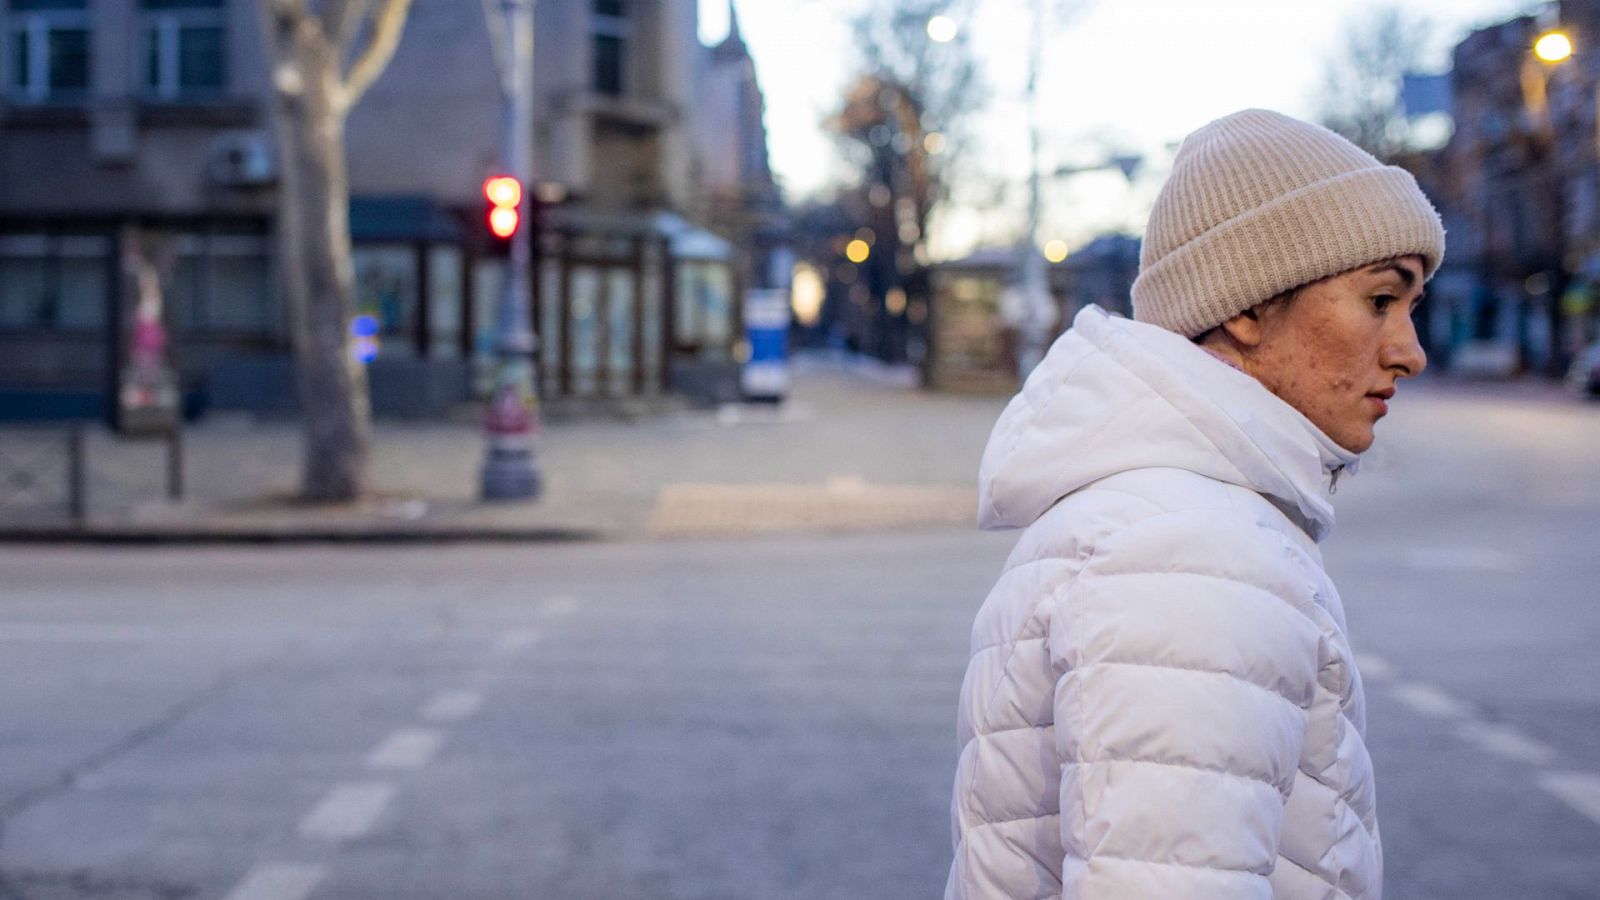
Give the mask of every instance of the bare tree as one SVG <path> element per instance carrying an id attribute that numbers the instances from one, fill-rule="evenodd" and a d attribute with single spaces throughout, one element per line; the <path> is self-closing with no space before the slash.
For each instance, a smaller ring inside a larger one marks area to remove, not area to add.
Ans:
<path id="1" fill-rule="evenodd" d="M 1430 30 L 1425 22 L 1406 14 L 1399 6 L 1387 5 L 1364 11 L 1348 21 L 1333 54 L 1326 60 L 1317 104 L 1321 123 L 1384 160 L 1389 160 L 1406 150 L 1406 124 L 1397 106 L 1404 73 L 1416 70 L 1428 45 Z"/>
<path id="2" fill-rule="evenodd" d="M 348 112 L 387 66 L 395 51 L 409 11 L 410 0 L 260 0 L 264 37 L 274 90 L 274 111 L 281 175 L 277 213 L 283 285 L 297 367 L 305 430 L 301 493 L 306 500 L 331 501 L 355 498 L 365 490 L 369 470 L 371 418 L 366 373 L 354 354 L 349 326 L 354 311 L 344 130 Z"/>
<path id="3" fill-rule="evenodd" d="M 845 158 L 861 173 L 852 206 L 865 210 L 864 223 L 872 237 L 872 253 L 863 266 L 865 284 L 874 296 L 885 300 L 874 308 L 876 353 L 892 361 L 906 358 L 911 329 L 925 320 L 928 299 L 926 239 L 930 216 L 949 196 L 950 177 L 970 144 L 965 125 L 982 97 L 978 66 L 964 27 L 938 41 L 929 36 L 929 21 L 939 16 L 969 22 L 977 0 L 874 0 L 852 21 L 859 69 L 829 127 L 840 139 Z"/>

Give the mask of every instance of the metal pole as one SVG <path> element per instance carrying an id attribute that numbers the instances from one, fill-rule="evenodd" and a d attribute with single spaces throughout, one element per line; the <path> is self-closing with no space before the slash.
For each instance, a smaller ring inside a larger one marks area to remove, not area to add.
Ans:
<path id="1" fill-rule="evenodd" d="M 533 460 L 532 440 L 537 424 L 537 401 L 534 391 L 535 341 L 530 312 L 531 241 L 535 239 L 531 211 L 534 0 L 500 0 L 501 16 L 499 24 L 505 31 L 502 79 L 503 109 L 503 148 L 505 171 L 524 187 L 518 208 L 519 226 L 512 239 L 498 314 L 495 383 L 486 420 L 486 454 L 481 476 L 481 494 L 484 500 L 525 499 L 537 497 L 541 482 Z"/>
<path id="2" fill-rule="evenodd" d="M 83 527 L 87 517 L 87 494 L 85 452 L 85 427 L 76 423 L 68 432 L 68 472 L 67 479 L 69 516 L 74 527 Z"/>
<path id="3" fill-rule="evenodd" d="M 1040 161 L 1041 128 L 1038 115 L 1037 86 L 1042 60 L 1042 33 L 1044 18 L 1042 0 L 1031 0 L 1032 26 L 1030 30 L 1029 64 L 1025 95 L 1029 128 L 1029 155 L 1028 209 L 1026 229 L 1018 248 L 1021 290 L 1024 300 L 1017 364 L 1019 382 L 1024 381 L 1045 354 L 1054 317 L 1053 303 L 1049 291 L 1046 263 L 1036 243 L 1041 217 L 1041 184 Z"/>

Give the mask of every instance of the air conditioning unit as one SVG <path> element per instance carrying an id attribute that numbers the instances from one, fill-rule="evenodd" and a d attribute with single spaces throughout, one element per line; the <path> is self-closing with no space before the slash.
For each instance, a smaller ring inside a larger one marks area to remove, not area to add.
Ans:
<path id="1" fill-rule="evenodd" d="M 277 179 L 277 170 L 273 145 L 269 135 L 255 132 L 242 132 L 223 136 L 216 141 L 209 164 L 209 175 L 214 182 L 225 186 L 242 187 L 269 185 Z"/>

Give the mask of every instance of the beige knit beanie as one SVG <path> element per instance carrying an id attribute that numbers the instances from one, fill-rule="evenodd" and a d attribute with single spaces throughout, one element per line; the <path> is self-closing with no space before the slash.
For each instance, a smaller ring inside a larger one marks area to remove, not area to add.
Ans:
<path id="1" fill-rule="evenodd" d="M 1425 280 L 1436 271 L 1444 254 L 1444 231 L 1438 215 L 1407 170 L 1386 165 L 1329 129 L 1265 110 L 1249 109 L 1213 121 L 1187 137 L 1176 154 L 1173 171 L 1154 202 L 1141 250 L 1140 273 L 1131 290 L 1134 317 L 1193 338 L 1261 302 L 1305 284 L 1377 261 L 1414 254 L 1424 257 Z"/>

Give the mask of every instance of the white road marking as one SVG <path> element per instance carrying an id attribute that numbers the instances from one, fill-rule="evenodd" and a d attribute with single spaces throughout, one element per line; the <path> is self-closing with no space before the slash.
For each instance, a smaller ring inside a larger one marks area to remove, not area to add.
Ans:
<path id="1" fill-rule="evenodd" d="M 1555 753 L 1552 748 L 1506 725 L 1469 720 L 1459 724 L 1456 729 L 1456 735 L 1488 752 L 1510 760 L 1544 766 L 1554 759 Z"/>
<path id="2" fill-rule="evenodd" d="M 1431 685 L 1419 682 L 1403 682 L 1392 686 L 1391 692 L 1395 698 L 1416 712 L 1436 718 L 1464 718 L 1470 715 L 1470 709 L 1462 702 Z"/>
<path id="3" fill-rule="evenodd" d="M 1449 571 L 1515 573 L 1520 572 L 1522 568 L 1517 557 L 1496 548 L 1415 548 L 1407 550 L 1401 555 L 1403 563 L 1412 568 L 1424 571 L 1439 572 Z"/>
<path id="4" fill-rule="evenodd" d="M 1538 780 L 1541 787 L 1595 823 L 1600 824 L 1600 775 L 1582 772 L 1546 772 L 1539 775 Z"/>
<path id="5" fill-rule="evenodd" d="M 227 900 L 302 900 L 309 896 L 326 874 L 324 867 L 297 864 L 265 863 L 254 866 L 224 899 Z"/>
<path id="6" fill-rule="evenodd" d="M 437 693 L 424 707 L 421 713 L 422 718 L 431 721 L 457 721 L 472 716 L 482 705 L 484 698 L 480 692 L 469 690 L 449 690 Z"/>
<path id="7" fill-rule="evenodd" d="M 298 831 L 302 837 L 332 840 L 341 840 L 359 837 L 371 829 L 396 794 L 398 789 L 392 784 L 384 782 L 359 782 L 336 785 L 316 807 L 301 820 Z"/>
<path id="8" fill-rule="evenodd" d="M 496 647 L 501 653 L 515 653 L 532 646 L 541 639 L 541 633 L 535 628 L 516 628 L 502 635 L 497 642 Z"/>
<path id="9" fill-rule="evenodd" d="M 1376 681 L 1391 680 L 1395 675 L 1395 669 L 1389 662 L 1380 657 L 1366 653 L 1355 653 L 1355 660 L 1357 669 L 1364 678 Z"/>
<path id="10" fill-rule="evenodd" d="M 394 732 L 368 754 L 365 761 L 368 767 L 384 769 L 411 769 L 420 768 L 430 762 L 444 740 L 443 732 L 433 729 L 406 728 Z"/>

